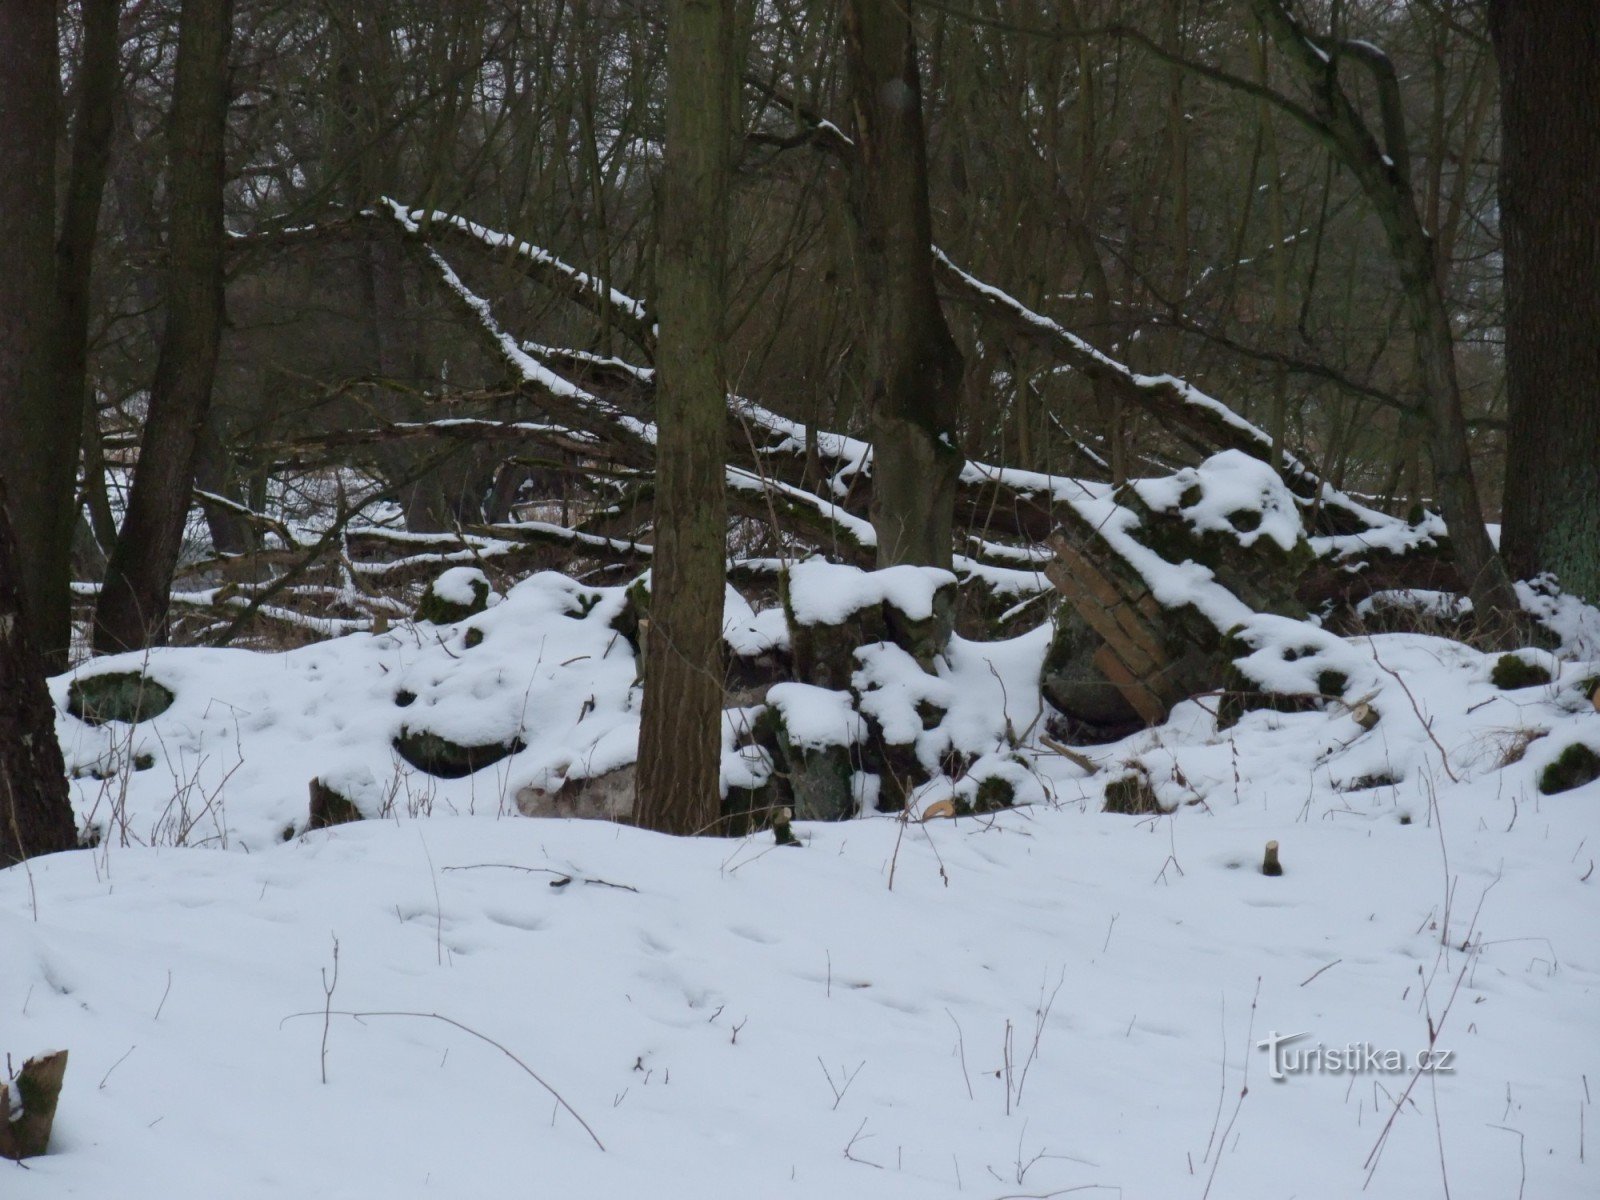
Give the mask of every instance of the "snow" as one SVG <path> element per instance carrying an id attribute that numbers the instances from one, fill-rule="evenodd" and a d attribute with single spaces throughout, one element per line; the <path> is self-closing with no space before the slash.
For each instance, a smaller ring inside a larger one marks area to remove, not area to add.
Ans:
<path id="1" fill-rule="evenodd" d="M 1268 463 L 1237 450 L 1227 450 L 1209 458 L 1197 467 L 1183 469 L 1171 475 L 1133 483 L 1137 493 L 1153 510 L 1178 512 L 1196 533 L 1222 532 L 1247 547 L 1268 536 L 1287 552 L 1305 537 L 1295 499 Z M 1235 515 L 1246 512 L 1259 516 L 1261 524 L 1249 531 L 1235 524 Z M 1183 497 L 1198 490 L 1199 499 L 1186 504 Z"/>
<path id="2" fill-rule="evenodd" d="M 1472 607 L 1471 599 L 1453 593 L 1428 589 L 1397 589 L 1375 591 L 1357 603 L 1356 610 L 1361 617 L 1368 617 L 1394 611 L 1400 611 L 1438 619 L 1455 620 L 1470 614 Z"/>
<path id="3" fill-rule="evenodd" d="M 818 748 L 834 745 L 855 745 L 865 740 L 866 728 L 860 716 L 852 710 L 850 694 L 801 683 L 783 682 L 771 686 L 768 695 L 768 704 L 780 713 L 791 742 L 797 747 Z"/>
<path id="4" fill-rule="evenodd" d="M 813 558 L 794 564 L 789 573 L 789 603 L 797 621 L 803 625 L 836 625 L 862 609 L 888 603 L 912 620 L 926 620 L 932 616 L 934 597 L 939 587 L 953 585 L 957 578 L 950 572 L 935 568 L 899 566 L 867 572 Z"/>
<path id="5" fill-rule="evenodd" d="M 436 578 L 430 589 L 435 596 L 448 603 L 464 607 L 471 607 L 477 600 L 477 589 L 481 587 L 486 596 L 490 590 L 490 584 L 487 576 L 478 567 L 451 567 Z"/>
<path id="6" fill-rule="evenodd" d="M 1393 634 L 1348 641 L 1287 618 L 1248 616 L 1245 671 L 1298 690 L 1327 668 L 1349 675 L 1348 701 L 1300 713 L 1254 712 L 1219 730 L 1210 696 L 1181 703 L 1161 725 L 1069 760 L 1046 745 L 1037 677 L 1050 626 L 1001 642 L 954 641 L 930 673 L 890 643 L 860 648 L 851 694 L 780 682 L 768 694 L 800 740 L 860 742 L 865 713 L 927 760 L 966 756 L 966 768 L 917 791 L 916 814 L 1005 778 L 1026 806 L 980 817 L 921 821 L 876 814 L 876 778 L 856 772 L 862 820 L 797 827 L 803 841 L 672 839 L 605 822 L 522 818 L 508 800 L 521 786 L 602 772 L 631 758 L 639 697 L 633 651 L 612 627 L 626 594 L 541 573 L 462 624 L 359 634 L 280 654 L 183 649 L 101 660 L 93 670 L 144 669 L 178 696 L 171 710 L 133 727 L 57 718 L 79 815 L 101 827 L 99 846 L 0 871 L 0 1039 L 15 1061 L 53 1045 L 72 1053 L 51 1155 L 0 1168 L 6 1195 L 189 1199 L 318 1196 L 982 1197 L 1075 1194 L 1318 1198 L 1600 1195 L 1591 1094 L 1600 1074 L 1600 782 L 1544 797 L 1538 772 L 1574 741 L 1600 748 L 1600 717 L 1583 691 L 1600 666 L 1586 633 L 1596 616 L 1539 593 L 1574 636 L 1541 662 L 1556 682 L 1506 693 L 1489 681 L 1495 657 L 1442 638 Z M 883 601 L 929 613 L 940 571 L 865 572 L 795 563 L 797 608 L 820 619 Z M 1264 1039 L 1306 1031 L 1302 1045 L 1428 1050 L 1431 1025 L 1448 1074 L 1303 1073 L 1272 1081 Z M 431 779 L 397 761 L 389 743 L 405 724 L 482 742 L 518 737 L 525 748 L 463 780 Z M 344 789 L 373 820 L 302 833 L 311 776 Z M 753 787 L 771 766 L 738 742 L 760 709 L 724 714 L 724 784 Z M 1166 812 L 1139 818 L 1100 812 L 1107 780 L 1142 771 Z M 728 602 L 726 627 L 757 652 L 782 644 L 781 612 Z M 1156 582 L 1221 611 L 1227 595 L 1207 572 L 1156 562 Z M 1109 494 L 1082 490 L 1075 502 L 1136 546 Z M 1258 871 L 1266 841 L 1281 845 L 1282 878 Z M 919 703 L 945 711 L 926 729 Z"/>

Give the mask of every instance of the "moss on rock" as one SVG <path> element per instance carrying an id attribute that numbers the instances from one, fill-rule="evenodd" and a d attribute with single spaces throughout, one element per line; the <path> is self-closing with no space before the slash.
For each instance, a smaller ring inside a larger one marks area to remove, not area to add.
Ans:
<path id="1" fill-rule="evenodd" d="M 98 726 L 114 720 L 132 724 L 155 717 L 166 711 L 175 701 L 174 693 L 142 672 L 127 671 L 92 674 L 76 678 L 69 684 L 67 706 L 69 713 L 88 724 Z"/>
<path id="2" fill-rule="evenodd" d="M 1564 748 L 1556 758 L 1544 768 L 1540 775 L 1538 786 L 1541 793 L 1548 795 L 1560 793 L 1575 789 L 1600 778 L 1600 756 L 1589 746 L 1581 742 L 1575 742 Z"/>
<path id="3" fill-rule="evenodd" d="M 1015 785 L 1003 776 L 991 775 L 981 780 L 972 803 L 972 810 L 976 813 L 989 813 L 1012 807 L 1015 803 L 1016 793 Z"/>
<path id="4" fill-rule="evenodd" d="M 1549 684 L 1552 680 L 1550 672 L 1543 666 L 1529 661 L 1514 653 L 1500 655 L 1491 672 L 1491 681 L 1502 690 L 1517 690 Z"/>
<path id="5" fill-rule="evenodd" d="M 462 745 L 431 731 L 403 728 L 391 745 L 401 758 L 415 768 L 440 778 L 463 778 L 524 748 L 521 739 L 477 745 Z"/>
<path id="6" fill-rule="evenodd" d="M 416 610 L 416 620 L 438 625 L 455 623 L 487 610 L 490 588 L 488 578 L 475 568 L 451 568 L 427 586 Z M 471 597 L 470 603 L 460 597 L 463 587 Z"/>

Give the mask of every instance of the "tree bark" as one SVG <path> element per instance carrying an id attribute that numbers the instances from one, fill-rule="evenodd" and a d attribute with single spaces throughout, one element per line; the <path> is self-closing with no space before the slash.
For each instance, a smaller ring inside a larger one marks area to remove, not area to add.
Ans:
<path id="1" fill-rule="evenodd" d="M 657 474 L 655 535 L 635 820 L 646 828 L 677 834 L 709 832 L 720 815 L 722 673 L 721 646 L 726 544 L 725 454 L 726 386 L 724 371 L 726 236 L 733 116 L 732 0 L 672 0 L 668 18 L 666 140 L 658 226 Z"/>
<path id="2" fill-rule="evenodd" d="M 1503 240 L 1508 427 L 1502 551 L 1516 577 L 1553 571 L 1567 590 L 1600 604 L 1600 284 L 1600 192 L 1596 191 L 1595 170 L 1600 161 L 1600 9 L 1552 0 L 1492 0 L 1489 12 L 1501 83 L 1500 221 Z"/>
<path id="3" fill-rule="evenodd" d="M 59 94 L 56 6 L 39 0 L 0 0 L 0 462 L 10 493 L 10 518 L 19 551 L 15 563 L 35 646 L 64 659 L 70 635 L 69 583 L 70 537 L 58 527 L 53 465 L 60 459 L 63 440 L 75 446 L 77 432 L 58 413 L 51 366 L 55 285 L 54 226 L 56 208 L 55 159 Z"/>
<path id="4" fill-rule="evenodd" d="M 952 512 L 957 481 L 964 458 L 955 441 L 964 363 L 940 307 L 934 284 L 931 219 L 920 81 L 910 4 L 898 0 L 846 0 L 844 14 L 857 146 L 854 181 L 857 250 L 868 308 L 868 377 L 866 401 L 873 446 L 872 522 L 878 538 L 877 561 L 880 566 L 908 563 L 950 567 L 952 559 Z"/>
<path id="5" fill-rule="evenodd" d="M 25 607 L 18 547 L 5 514 L 5 484 L 0 481 L 0 682 L 0 796 L 0 869 L 30 857 L 74 848 L 77 843 L 75 822 L 69 799 L 64 763 L 55 730 L 54 709 L 45 684 L 45 666 L 32 641 L 29 623 L 24 619 Z"/>
<path id="6" fill-rule="evenodd" d="M 52 522 L 45 565 L 54 597 L 48 601 L 51 624 L 40 647 L 52 668 L 64 668 L 70 635 L 70 602 L 71 560 L 59 561 L 64 547 L 69 555 L 80 519 L 77 491 L 78 469 L 89 400 L 87 379 L 92 267 L 109 164 L 119 62 L 119 0 L 84 0 L 82 50 L 77 72 L 71 157 L 56 248 L 55 314 L 55 409 L 61 430 L 50 442 L 48 459 L 40 468 L 48 472 L 49 506 Z"/>
<path id="7" fill-rule="evenodd" d="M 232 0 L 185 0 L 181 12 L 169 141 L 170 151 L 167 318 L 127 513 L 111 556 L 96 614 L 94 644 L 97 651 L 114 652 L 164 642 L 170 586 L 180 549 L 192 487 L 194 458 L 211 396 L 223 323 L 223 222 L 224 136 L 228 104 L 228 56 Z"/>

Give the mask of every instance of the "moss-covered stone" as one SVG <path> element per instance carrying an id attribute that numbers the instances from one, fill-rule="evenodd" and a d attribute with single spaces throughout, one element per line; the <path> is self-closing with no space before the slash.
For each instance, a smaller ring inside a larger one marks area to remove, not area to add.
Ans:
<path id="1" fill-rule="evenodd" d="M 1231 662 L 1224 673 L 1223 687 L 1217 701 L 1217 725 L 1219 730 L 1233 728 L 1248 712 L 1270 711 L 1288 714 L 1320 711 L 1328 700 L 1343 699 L 1349 685 L 1348 675 L 1336 669 L 1323 667 L 1315 677 L 1315 691 L 1305 692 L 1269 691 L 1243 672 L 1236 662 Z M 1292 662 L 1313 656 L 1319 652 L 1315 647 L 1288 647 L 1283 654 L 1284 661 Z M 1228 651 L 1240 659 L 1251 653 L 1251 648 L 1235 633 L 1227 638 Z"/>
<path id="2" fill-rule="evenodd" d="M 877 805 L 879 812 L 895 812 L 904 810 L 914 789 L 929 780 L 929 773 L 920 761 L 915 743 L 893 742 L 887 738 L 879 721 L 871 713 L 863 714 L 867 727 L 867 739 L 861 750 L 862 769 L 877 775 L 881 782 Z"/>
<path id="3" fill-rule="evenodd" d="M 417 769 L 441 778 L 462 778 L 523 749 L 521 739 L 477 745 L 462 745 L 430 731 L 403 728 L 391 745 L 402 759 Z"/>
<path id="4" fill-rule="evenodd" d="M 934 671 L 934 660 L 945 653 L 955 626 L 958 586 L 954 581 L 934 590 L 930 615 L 924 618 L 913 618 L 887 600 L 883 605 L 883 618 L 889 639 L 908 653 L 928 672 Z"/>
<path id="5" fill-rule="evenodd" d="M 854 651 L 859 647 L 889 640 L 889 628 L 883 605 L 875 604 L 858 610 L 836 624 L 800 623 L 786 601 L 785 609 L 789 627 L 794 674 L 797 681 L 834 690 L 843 690 L 849 688 L 855 669 Z"/>
<path id="6" fill-rule="evenodd" d="M 856 805 L 852 785 L 854 770 L 853 747 L 844 745 L 804 746 L 793 743 L 777 708 L 768 706 L 752 726 L 756 744 L 767 750 L 774 764 L 769 803 L 789 805 L 796 820 L 838 821 L 854 815 Z"/>
<path id="7" fill-rule="evenodd" d="M 1144 726 L 1144 721 L 1139 717 L 1121 689 L 1107 679 L 1093 661 L 1103 642 L 1069 604 L 1058 604 L 1054 617 L 1054 631 L 1041 668 L 1040 685 L 1044 697 L 1057 711 L 1090 730 L 1103 733 L 1104 739 L 1116 739 Z"/>
<path id="8" fill-rule="evenodd" d="M 1549 795 L 1569 791 L 1600 778 L 1600 754 L 1584 743 L 1576 742 L 1569 745 L 1541 772 L 1538 785 L 1541 793 Z"/>
<path id="9" fill-rule="evenodd" d="M 414 615 L 417 621 L 439 625 L 455 623 L 487 610 L 490 589 L 488 580 L 481 572 L 468 568 L 455 568 L 446 572 L 426 588 Z M 459 586 L 466 586 L 473 598 L 469 604 L 453 597 Z"/>
<path id="10" fill-rule="evenodd" d="M 483 642 L 485 636 L 482 629 L 475 626 L 467 629 L 463 636 L 463 646 L 466 650 L 475 648 Z"/>
<path id="11" fill-rule="evenodd" d="M 754 655 L 738 655 L 724 641 L 723 646 L 725 690 L 724 707 L 745 707 L 764 703 L 767 692 L 773 684 L 792 678 L 792 670 L 788 654 L 781 649 L 773 648 Z"/>
<path id="12" fill-rule="evenodd" d="M 1191 495 L 1198 487 L 1186 490 L 1175 509 L 1152 509 L 1131 486 L 1118 494 L 1118 500 L 1140 515 L 1140 525 L 1136 538 L 1169 562 L 1179 564 L 1189 560 L 1210 568 L 1220 583 L 1256 611 L 1303 619 L 1307 613 L 1296 595 L 1298 582 L 1317 560 L 1309 542 L 1301 536 L 1287 550 L 1271 536 L 1255 537 L 1247 547 L 1237 535 L 1253 533 L 1261 528 L 1262 514 L 1254 509 L 1240 509 L 1226 515 L 1233 533 L 1218 529 L 1197 529 L 1184 515 L 1184 510 L 1193 508 L 1203 497 Z"/>
<path id="13" fill-rule="evenodd" d="M 1317 684 L 1318 690 L 1323 697 L 1343 699 L 1348 688 L 1349 680 L 1347 673 L 1331 668 L 1326 668 L 1317 675 Z"/>
<path id="14" fill-rule="evenodd" d="M 175 695 L 169 690 L 140 671 L 93 673 L 75 679 L 69 684 L 67 707 L 71 714 L 88 724 L 100 726 L 112 720 L 132 724 L 155 717 L 166 711 L 175 702 Z"/>
<path id="15" fill-rule="evenodd" d="M 755 787 L 729 787 L 721 805 L 722 827 L 717 831 L 725 836 L 742 837 L 776 825 L 778 814 L 788 812 L 787 799 L 780 799 L 774 780 L 769 780 Z"/>
<path id="16" fill-rule="evenodd" d="M 637 763 L 628 763 L 611 770 L 582 778 L 564 777 L 553 789 L 533 784 L 521 788 L 513 798 L 517 808 L 523 816 L 571 818 L 620 821 L 630 819 L 635 812 L 637 788 Z"/>
<path id="17" fill-rule="evenodd" d="M 976 813 L 989 813 L 1012 807 L 1015 803 L 1016 791 L 1014 784 L 1003 776 L 993 775 L 985 778 L 980 781 L 972 803 L 972 810 Z"/>
<path id="18" fill-rule="evenodd" d="M 831 821 L 844 820 L 854 815 L 856 806 L 852 786 L 853 769 L 848 748 L 843 746 L 792 748 L 785 753 L 785 763 L 794 800 L 795 819 Z"/>
<path id="19" fill-rule="evenodd" d="M 1509 653 L 1500 656 L 1491 672 L 1491 681 L 1502 690 L 1517 690 L 1549 684 L 1552 680 L 1551 674 L 1544 666 L 1529 662 L 1517 654 Z"/>

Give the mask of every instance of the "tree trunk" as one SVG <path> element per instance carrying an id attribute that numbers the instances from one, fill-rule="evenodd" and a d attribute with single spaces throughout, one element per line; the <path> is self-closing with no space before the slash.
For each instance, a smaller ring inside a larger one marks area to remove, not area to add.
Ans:
<path id="1" fill-rule="evenodd" d="M 1518 578 L 1553 571 L 1568 590 L 1600 604 L 1600 304 L 1600 199 L 1594 174 L 1600 161 L 1600 9 L 1550 0 L 1493 0 L 1489 13 L 1501 81 L 1500 221 L 1503 240 L 1508 427 L 1502 551 Z"/>
<path id="2" fill-rule="evenodd" d="M 94 644 L 97 651 L 112 652 L 163 642 L 171 582 L 180 550 L 192 487 L 195 452 L 210 401 L 223 322 L 223 222 L 224 136 L 228 103 L 227 67 L 232 0 L 185 0 L 181 14 L 169 137 L 170 151 L 167 319 L 127 514 L 111 557 L 96 614 Z"/>
<path id="3" fill-rule="evenodd" d="M 53 525 L 47 544 L 50 560 L 44 567 L 58 596 L 48 602 L 53 624 L 40 648 L 52 668 L 65 668 L 70 624 L 71 562 L 55 561 L 64 546 L 70 551 L 80 519 L 76 490 L 83 430 L 89 401 L 87 380 L 92 266 L 109 165 L 114 106 L 118 84 L 119 0 L 84 0 L 82 51 L 77 73 L 71 160 L 56 251 L 55 312 L 55 411 L 62 430 L 49 444 L 49 460 L 40 466 L 48 472 L 49 508 Z"/>
<path id="4" fill-rule="evenodd" d="M 733 114 L 732 0 L 672 0 L 668 15 L 666 147 L 660 194 L 657 301 L 660 329 L 656 361 L 657 455 L 655 535 L 635 820 L 645 828 L 680 834 L 708 832 L 719 818 L 722 690 L 721 640 L 726 550 L 725 452 L 726 390 L 724 371 L 726 236 Z"/>
<path id="5" fill-rule="evenodd" d="M 0 482 L 0 679 L 5 682 L 0 688 L 0 869 L 33 856 L 75 848 L 77 843 L 75 821 L 70 804 L 62 755 L 55 731 L 54 708 L 45 685 L 45 667 L 32 642 L 29 624 L 25 620 L 18 548 L 5 515 L 5 487 Z"/>
<path id="6" fill-rule="evenodd" d="M 1411 181 L 1397 82 L 1387 56 L 1367 43 L 1316 39 L 1292 18 L 1284 0 L 1251 0 L 1256 15 L 1312 94 L 1314 115 L 1299 109 L 1295 115 L 1317 135 L 1355 177 L 1381 226 L 1396 270 L 1413 336 L 1422 397 L 1419 409 L 1434 475 L 1435 498 L 1450 534 L 1458 564 L 1480 617 L 1520 610 L 1505 567 L 1488 536 L 1473 468 L 1454 355 L 1454 333 L 1439 283 L 1434 240 L 1421 221 Z M 1341 59 L 1356 61 L 1368 70 L 1377 85 L 1383 112 L 1384 142 L 1381 146 L 1340 83 L 1336 67 Z"/>
<path id="7" fill-rule="evenodd" d="M 857 153 L 854 182 L 857 252 L 864 278 L 869 327 L 867 405 L 873 448 L 871 519 L 878 538 L 877 559 L 880 566 L 908 563 L 950 567 L 954 494 L 963 458 L 955 440 L 964 362 L 947 325 L 935 291 L 927 168 L 918 62 L 909 4 L 896 0 L 846 0 L 844 18 L 852 84 Z"/>
<path id="8" fill-rule="evenodd" d="M 60 501 L 53 471 L 63 440 L 75 445 L 77 432 L 58 412 L 51 367 L 54 282 L 55 158 L 59 96 L 56 6 L 36 0 L 0 0 L 0 441 L 0 462 L 10 491 L 10 518 L 19 551 L 15 563 L 35 646 L 64 661 L 70 634 L 69 583 L 70 526 L 58 530 L 57 511 Z"/>

